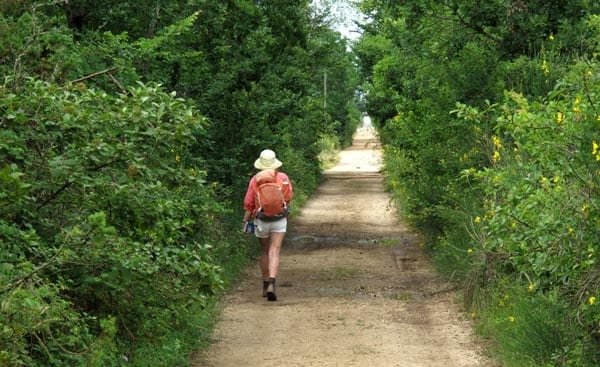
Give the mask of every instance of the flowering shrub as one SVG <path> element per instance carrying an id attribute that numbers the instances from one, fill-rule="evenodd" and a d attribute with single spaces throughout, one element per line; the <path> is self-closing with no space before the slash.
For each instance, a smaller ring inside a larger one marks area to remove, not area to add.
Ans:
<path id="1" fill-rule="evenodd" d="M 484 258 L 493 259 L 486 265 L 527 281 L 529 290 L 542 293 L 559 292 L 573 307 L 572 316 L 579 315 L 578 320 L 591 335 L 600 332 L 597 321 L 600 310 L 594 307 L 600 284 L 598 257 L 600 242 L 600 166 L 595 143 L 600 137 L 600 121 L 595 99 L 599 92 L 600 65 L 584 63 L 575 66 L 545 103 L 532 103 L 517 93 L 507 93 L 505 101 L 496 107 L 497 135 L 492 136 L 494 152 L 490 166 L 482 170 L 469 171 L 464 173 L 479 181 L 483 192 L 481 214 L 475 218 L 475 233 L 485 233 L 485 236 L 473 236 L 473 246 Z"/>
<path id="2" fill-rule="evenodd" d="M 595 366 L 600 364 L 598 290 L 600 286 L 600 270 L 597 257 L 600 248 L 600 69 L 598 62 L 600 39 L 600 19 L 597 4 L 563 1 L 559 7 L 524 1 L 522 9 L 511 8 L 515 3 L 489 2 L 473 7 L 472 2 L 458 1 L 446 3 L 408 1 L 395 5 L 379 2 L 362 3 L 373 18 L 372 28 L 357 47 L 363 66 L 369 68 L 367 106 L 370 116 L 378 123 L 384 145 L 387 183 L 406 218 L 426 236 L 426 246 L 442 271 L 463 285 L 463 301 L 498 346 L 501 362 L 509 366 Z M 496 304 L 507 294 L 512 294 L 501 308 Z M 555 317 L 567 322 L 549 323 Z"/>

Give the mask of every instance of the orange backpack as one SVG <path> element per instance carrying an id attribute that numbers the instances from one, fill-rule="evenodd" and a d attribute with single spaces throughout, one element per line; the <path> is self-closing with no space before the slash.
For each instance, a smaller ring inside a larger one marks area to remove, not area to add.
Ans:
<path id="1" fill-rule="evenodd" d="M 288 213 L 287 202 L 292 198 L 288 197 L 289 191 L 284 189 L 284 184 L 278 176 L 276 171 L 272 169 L 267 169 L 256 174 L 255 178 L 257 186 L 255 199 L 257 208 L 256 213 L 256 217 L 262 220 L 275 220 L 286 217 Z"/>

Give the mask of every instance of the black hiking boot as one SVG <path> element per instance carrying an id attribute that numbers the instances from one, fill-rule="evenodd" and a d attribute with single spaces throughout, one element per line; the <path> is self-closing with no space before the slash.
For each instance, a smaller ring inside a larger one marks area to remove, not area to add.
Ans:
<path id="1" fill-rule="evenodd" d="M 277 297 L 275 291 L 275 278 L 270 278 L 269 282 L 267 287 L 266 294 L 268 301 L 276 301 L 277 299 Z"/>
<path id="2" fill-rule="evenodd" d="M 269 283 L 269 281 L 263 281 L 263 286 L 262 297 L 267 297 L 267 290 Z"/>

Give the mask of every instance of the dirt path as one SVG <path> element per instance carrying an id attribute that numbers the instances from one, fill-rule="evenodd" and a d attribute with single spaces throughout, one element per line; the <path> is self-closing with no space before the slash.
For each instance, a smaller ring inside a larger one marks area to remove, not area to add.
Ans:
<path id="1" fill-rule="evenodd" d="M 248 269 L 243 280 L 226 298 L 221 317 L 214 335 L 214 344 L 204 355 L 195 357 L 192 366 L 387 366 L 420 367 L 493 366 L 482 355 L 474 341 L 469 323 L 463 319 L 453 301 L 454 294 L 447 289 L 451 287 L 437 278 L 419 248 L 419 240 L 398 220 L 379 173 L 380 153 L 377 140 L 369 128 L 359 128 L 353 146 L 341 153 L 340 164 L 326 172 L 327 179 L 299 215 L 291 221 L 283 252 L 278 283 L 278 302 L 267 302 L 261 295 L 261 281 L 257 265 Z"/>

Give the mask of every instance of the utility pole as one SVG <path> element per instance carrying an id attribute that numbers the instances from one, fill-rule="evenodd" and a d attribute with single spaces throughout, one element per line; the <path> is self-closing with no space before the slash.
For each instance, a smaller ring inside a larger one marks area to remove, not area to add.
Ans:
<path id="1" fill-rule="evenodd" d="M 324 75 L 323 85 L 324 95 L 324 111 L 326 111 L 327 103 L 327 73 L 325 70 Z"/>

